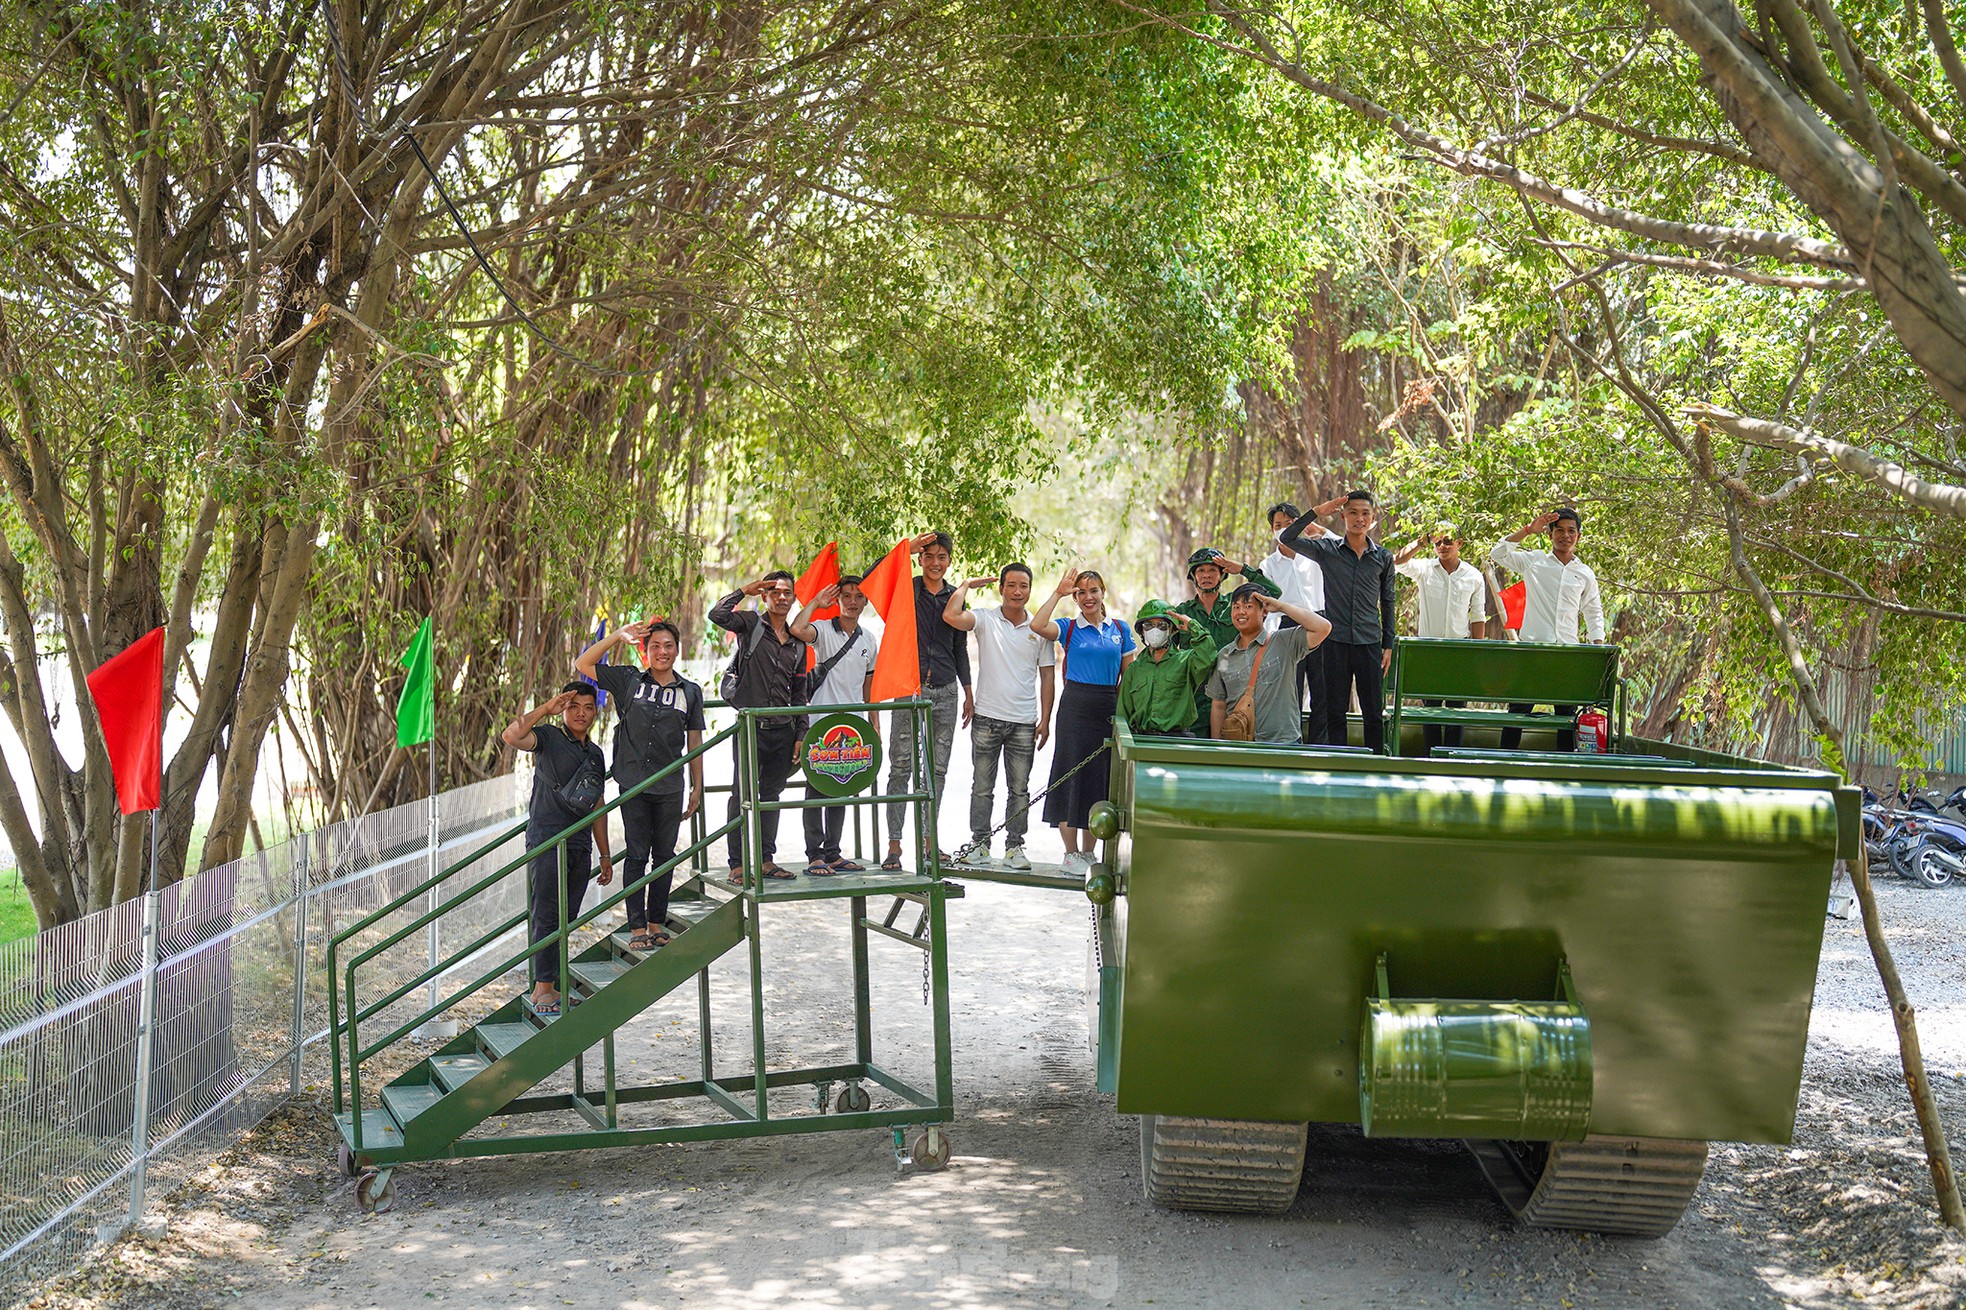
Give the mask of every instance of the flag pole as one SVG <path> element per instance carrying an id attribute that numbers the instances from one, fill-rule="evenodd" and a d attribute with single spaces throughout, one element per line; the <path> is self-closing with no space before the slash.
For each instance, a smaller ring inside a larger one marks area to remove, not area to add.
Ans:
<path id="1" fill-rule="evenodd" d="M 440 903 L 440 890 L 438 884 L 440 853 L 439 799 L 437 789 L 437 765 L 434 733 L 427 744 L 428 811 L 427 816 L 427 874 L 426 909 L 434 914 Z M 438 968 L 441 955 L 440 920 L 433 916 L 426 927 L 428 972 L 426 991 L 426 1007 L 433 1010 L 438 1005 L 441 991 Z M 434 1014 L 422 1027 L 421 1035 L 427 1038 L 447 1040 L 456 1035 L 456 1021 Z"/>
<path id="2" fill-rule="evenodd" d="M 150 876 L 144 907 L 138 1036 L 132 1117 L 132 1171 L 128 1225 L 134 1230 L 142 1223 L 149 1147 L 149 1116 L 150 1088 L 154 1051 L 154 1030 L 160 927 L 159 846 L 159 808 L 150 810 Z"/>

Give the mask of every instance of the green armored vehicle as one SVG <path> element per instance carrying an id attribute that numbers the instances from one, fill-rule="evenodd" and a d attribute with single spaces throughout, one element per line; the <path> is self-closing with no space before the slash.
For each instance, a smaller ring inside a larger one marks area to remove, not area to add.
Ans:
<path id="1" fill-rule="evenodd" d="M 1388 754 L 1148 737 L 1117 727 L 1112 810 L 1095 816 L 1108 853 L 1087 883 L 1097 917 L 1099 1078 L 1124 1113 L 1140 1114 L 1145 1191 L 1158 1204 L 1204 1210 L 1278 1212 L 1291 1204 L 1304 1173 L 1308 1124 L 1358 1124 L 1367 1136 L 1465 1139 L 1509 1208 L 1528 1224 L 1656 1236 L 1675 1225 L 1698 1184 L 1711 1140 L 1785 1144 L 1793 1129 L 1822 925 L 1835 860 L 1856 841 L 1857 796 L 1829 773 L 1783 768 L 1625 735 L 1616 648 L 1409 640 L 1396 653 Z M 1499 709 L 1520 702 L 1606 706 L 1614 722 L 1607 753 L 1553 752 L 1549 718 Z M 1428 753 L 1421 734 L 1427 724 L 1462 726 L 1468 745 Z M 1496 748 L 1499 728 L 1526 728 L 1528 751 Z"/>

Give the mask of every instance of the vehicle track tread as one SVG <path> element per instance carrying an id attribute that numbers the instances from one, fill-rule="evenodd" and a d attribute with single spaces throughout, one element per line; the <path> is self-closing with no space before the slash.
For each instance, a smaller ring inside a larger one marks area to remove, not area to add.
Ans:
<path id="1" fill-rule="evenodd" d="M 1550 1143 L 1546 1150 L 1538 1144 L 1486 1141 L 1467 1142 L 1484 1172 L 1510 1211 L 1526 1225 L 1646 1237 L 1661 1237 L 1677 1224 L 1693 1197 L 1703 1173 L 1708 1152 L 1707 1142 L 1674 1139 L 1593 1135 L 1581 1141 Z"/>
<path id="2" fill-rule="evenodd" d="M 1297 1195 L 1304 1169 L 1309 1123 L 1284 1123 L 1163 1116 L 1141 1116 L 1143 1182 L 1147 1198 L 1153 1204 L 1179 1209 L 1242 1213 L 1277 1214 L 1288 1208 Z"/>

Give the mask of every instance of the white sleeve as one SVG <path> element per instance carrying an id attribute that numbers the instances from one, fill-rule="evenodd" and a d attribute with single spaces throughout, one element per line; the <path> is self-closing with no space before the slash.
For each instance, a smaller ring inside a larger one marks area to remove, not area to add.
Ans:
<path id="1" fill-rule="evenodd" d="M 1489 553 L 1491 560 L 1520 572 L 1517 561 L 1523 549 L 1519 544 L 1503 538 L 1492 547 Z"/>
<path id="2" fill-rule="evenodd" d="M 1404 561 L 1395 565 L 1396 572 L 1417 582 L 1424 576 L 1427 561 L 1415 558 Z"/>
<path id="3" fill-rule="evenodd" d="M 1601 641 L 1605 635 L 1605 625 L 1600 591 L 1594 572 L 1586 573 L 1581 605 L 1584 617 L 1587 638 L 1593 641 Z"/>

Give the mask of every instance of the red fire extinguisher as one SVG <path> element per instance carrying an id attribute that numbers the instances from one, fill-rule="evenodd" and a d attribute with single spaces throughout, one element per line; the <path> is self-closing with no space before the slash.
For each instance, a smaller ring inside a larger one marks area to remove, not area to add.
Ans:
<path id="1" fill-rule="evenodd" d="M 1587 706 L 1579 711 L 1576 720 L 1575 749 L 1577 753 L 1609 754 L 1609 719 L 1599 706 Z"/>

